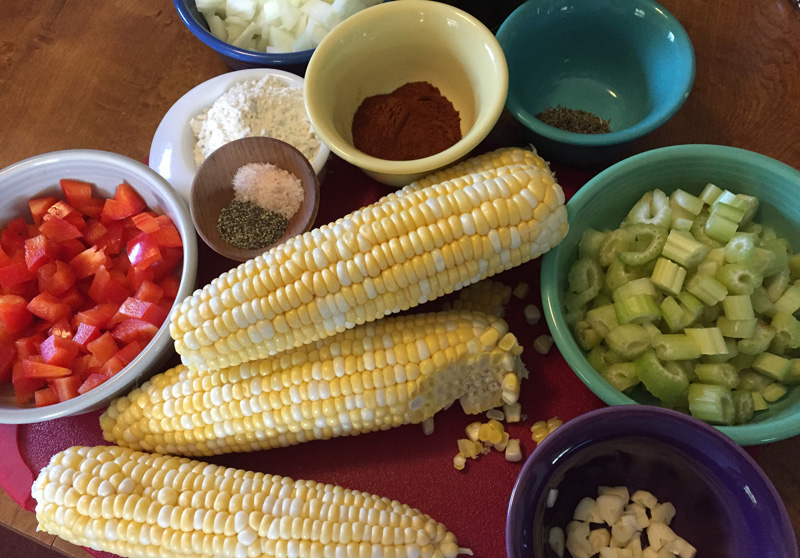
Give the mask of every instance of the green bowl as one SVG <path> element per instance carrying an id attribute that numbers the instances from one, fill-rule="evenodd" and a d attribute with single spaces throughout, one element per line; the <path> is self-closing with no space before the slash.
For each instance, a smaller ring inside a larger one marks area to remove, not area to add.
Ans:
<path id="1" fill-rule="evenodd" d="M 640 404 L 656 404 L 656 400 L 643 391 L 634 390 L 629 396 L 615 389 L 590 366 L 565 320 L 564 300 L 568 269 L 577 258 L 578 245 L 584 231 L 590 228 L 615 229 L 638 199 L 647 191 L 659 188 L 668 193 L 679 187 L 697 195 L 709 181 L 734 192 L 757 196 L 761 202 L 755 221 L 772 226 L 780 235 L 790 239 L 796 252 L 800 247 L 800 172 L 764 155 L 731 147 L 712 145 L 680 145 L 653 150 L 626 159 L 610 167 L 586 183 L 567 204 L 570 231 L 564 240 L 542 258 L 541 289 L 544 313 L 557 346 L 567 362 L 586 386 L 609 405 Z M 784 439 L 800 433 L 800 386 L 792 386 L 787 395 L 745 425 L 717 427 L 741 445 L 755 445 Z"/>

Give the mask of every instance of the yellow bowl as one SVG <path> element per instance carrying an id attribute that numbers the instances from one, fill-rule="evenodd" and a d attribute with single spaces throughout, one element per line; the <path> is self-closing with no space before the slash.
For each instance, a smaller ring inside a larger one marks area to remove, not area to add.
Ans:
<path id="1" fill-rule="evenodd" d="M 325 37 L 312 56 L 305 77 L 305 102 L 312 125 L 321 139 L 335 153 L 385 185 L 401 186 L 463 158 L 487 136 L 499 118 L 505 102 L 508 86 L 508 70 L 503 52 L 491 31 L 471 15 L 449 5 L 425 0 L 403 0 L 374 6 L 352 16 L 336 27 Z M 437 87 L 453 104 L 461 119 L 462 140 L 436 155 L 414 160 L 394 161 L 369 156 L 354 147 L 351 130 L 354 113 L 366 96 L 389 93 L 407 82 L 426 81 Z"/>

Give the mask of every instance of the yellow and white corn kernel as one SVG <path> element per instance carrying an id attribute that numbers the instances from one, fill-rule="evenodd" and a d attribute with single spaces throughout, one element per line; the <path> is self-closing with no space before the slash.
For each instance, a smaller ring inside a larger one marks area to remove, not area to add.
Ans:
<path id="1" fill-rule="evenodd" d="M 538 324 L 542 316 L 541 311 L 536 305 L 531 304 L 525 306 L 523 311 L 527 324 L 534 325 Z"/>
<path id="2" fill-rule="evenodd" d="M 363 325 L 273 357 L 215 371 L 202 371 L 180 366 L 157 375 L 129 395 L 113 401 L 99 420 L 106 439 L 127 447 L 163 453 L 196 456 L 248 451 L 293 445 L 304 441 L 370 432 L 408 424 L 426 423 L 434 414 L 458 400 L 467 414 L 481 413 L 518 397 L 520 380 L 527 376 L 515 338 L 510 347 L 502 341 L 508 338 L 506 323 L 486 314 L 452 311 L 395 316 Z"/>
<path id="3" fill-rule="evenodd" d="M 517 462 L 521 461 L 523 457 L 521 448 L 519 440 L 513 438 L 508 440 L 505 449 L 505 460 L 512 462 Z"/>
<path id="4" fill-rule="evenodd" d="M 532 440 L 538 444 L 551 433 L 563 424 L 563 421 L 556 416 L 545 421 L 537 421 L 531 426 Z"/>
<path id="5" fill-rule="evenodd" d="M 533 345 L 534 350 L 541 354 L 548 354 L 552 346 L 554 341 L 552 337 L 548 335 L 540 335 L 534 340 Z"/>
<path id="6" fill-rule="evenodd" d="M 568 231 L 564 195 L 544 161 L 531 151 L 509 147 L 472 159 L 412 184 L 334 222 L 294 238 L 225 273 L 183 301 L 171 318 L 170 331 L 184 364 L 201 369 L 219 369 L 266 357 L 421 304 L 542 255 L 561 240 Z"/>
<path id="7" fill-rule="evenodd" d="M 32 488 L 40 528 L 72 543 L 130 558 L 184 558 L 294 556 L 324 557 L 329 556 L 362 557 L 425 556 L 451 558 L 469 551 L 458 547 L 455 536 L 442 525 L 419 511 L 396 501 L 336 486 L 229 468 L 181 458 L 139 452 L 115 446 L 91 448 L 75 446 L 57 454 L 39 475 Z M 104 497 L 91 493 L 88 483 L 80 481 L 83 474 L 105 481 L 103 467 L 107 463 L 136 463 L 127 470 L 144 473 L 123 477 L 133 483 L 133 493 L 121 492 L 117 488 Z"/>

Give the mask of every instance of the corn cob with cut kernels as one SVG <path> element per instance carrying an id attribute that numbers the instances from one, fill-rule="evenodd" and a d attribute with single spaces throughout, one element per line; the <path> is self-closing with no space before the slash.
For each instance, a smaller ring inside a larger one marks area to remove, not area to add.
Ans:
<path id="1" fill-rule="evenodd" d="M 40 528 L 72 543 L 130 558 L 258 558 L 295 556 L 313 558 L 405 558 L 416 557 L 451 558 L 470 551 L 458 547 L 455 536 L 428 515 L 399 502 L 342 487 L 218 466 L 184 458 L 144 453 L 115 446 L 75 447 L 56 454 L 40 473 L 32 488 Z"/>
<path id="2" fill-rule="evenodd" d="M 182 365 L 155 376 L 126 396 L 112 402 L 100 422 L 107 440 L 137 449 L 194 456 L 258 450 L 286 446 L 310 440 L 365 433 L 423 421 L 458 400 L 467 414 L 481 413 L 519 395 L 520 378 L 528 376 L 520 357 L 522 349 L 501 318 L 478 313 L 449 311 L 436 313 L 401 315 L 376 321 L 270 358 L 215 371 L 199 371 Z"/>
<path id="3" fill-rule="evenodd" d="M 338 220 L 290 240 L 224 274 L 182 302 L 172 316 L 170 332 L 184 364 L 201 369 L 219 369 L 274 355 L 434 299 L 542 255 L 563 238 L 568 229 L 563 192 L 544 161 L 531 151 L 509 147 L 472 159 L 412 184 Z"/>
<path id="4" fill-rule="evenodd" d="M 457 299 L 444 308 L 456 310 L 476 311 L 494 315 L 502 318 L 505 312 L 505 308 L 509 301 L 512 293 L 512 288 L 498 281 L 494 281 L 490 279 L 486 279 L 464 288 L 459 291 Z"/>

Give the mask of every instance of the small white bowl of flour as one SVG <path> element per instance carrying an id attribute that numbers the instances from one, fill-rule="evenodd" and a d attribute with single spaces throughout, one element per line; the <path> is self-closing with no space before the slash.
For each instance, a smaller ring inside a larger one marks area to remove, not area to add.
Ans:
<path id="1" fill-rule="evenodd" d="M 303 78 L 285 71 L 266 68 L 256 68 L 226 73 L 202 83 L 188 92 L 173 105 L 162 120 L 154 136 L 149 157 L 149 166 L 166 179 L 186 200 L 190 199 L 192 182 L 199 166 L 211 152 L 225 143 L 242 137 L 269 136 L 290 143 L 308 158 L 319 178 L 330 154 L 329 148 L 319 140 L 311 127 L 303 101 Z"/>

